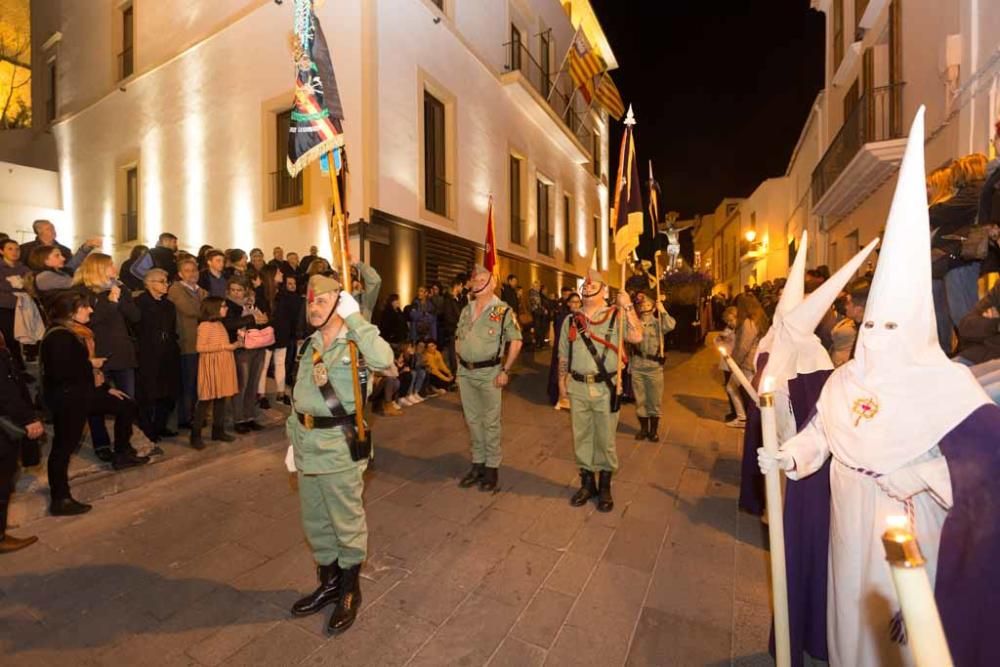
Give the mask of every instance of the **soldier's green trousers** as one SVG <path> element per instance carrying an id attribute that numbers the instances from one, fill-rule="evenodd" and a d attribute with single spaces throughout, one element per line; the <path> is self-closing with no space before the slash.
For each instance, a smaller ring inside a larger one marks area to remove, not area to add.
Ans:
<path id="1" fill-rule="evenodd" d="M 356 466 L 340 472 L 321 474 L 310 474 L 298 473 L 298 481 L 303 527 L 317 564 L 328 565 L 336 560 L 343 569 L 361 564 L 366 559 L 368 534 L 362 498 L 363 487 L 362 466 Z"/>
<path id="2" fill-rule="evenodd" d="M 578 467 L 590 471 L 616 471 L 618 467 L 615 439 L 619 418 L 619 412 L 610 412 L 610 391 L 604 383 L 589 384 L 569 378 L 568 383 L 568 391 L 571 407 L 571 417 L 575 454 Z"/>
<path id="3" fill-rule="evenodd" d="M 501 444 L 501 418 L 502 390 L 493 384 L 498 372 L 498 367 L 470 370 L 460 368 L 457 377 L 463 412 L 469 429 L 471 441 L 472 462 L 494 468 L 499 467 L 502 459 Z"/>
<path id="4" fill-rule="evenodd" d="M 649 368 L 642 368 L 637 366 L 632 369 L 632 383 L 635 394 L 637 414 L 640 417 L 659 417 L 661 413 L 661 407 L 663 392 L 663 368 L 657 365 Z"/>

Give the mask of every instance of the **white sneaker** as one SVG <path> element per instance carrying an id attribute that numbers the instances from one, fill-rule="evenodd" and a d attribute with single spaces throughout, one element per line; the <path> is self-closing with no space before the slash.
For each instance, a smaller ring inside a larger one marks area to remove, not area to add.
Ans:
<path id="1" fill-rule="evenodd" d="M 438 396 L 444 395 L 448 393 L 446 389 L 441 388 L 437 388 L 436 392 Z"/>
<path id="2" fill-rule="evenodd" d="M 418 404 L 423 402 L 424 400 L 425 399 L 418 394 L 411 394 L 410 397 L 412 404 Z"/>
<path id="3" fill-rule="evenodd" d="M 408 407 L 412 405 L 412 403 L 409 398 L 410 397 L 406 396 L 401 398 L 397 401 L 398 405 Z"/>

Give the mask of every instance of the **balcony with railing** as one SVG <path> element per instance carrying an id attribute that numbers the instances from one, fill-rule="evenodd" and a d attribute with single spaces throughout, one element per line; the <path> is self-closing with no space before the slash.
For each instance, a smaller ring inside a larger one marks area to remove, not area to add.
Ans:
<path id="1" fill-rule="evenodd" d="M 906 142 L 902 121 L 902 89 L 904 84 L 900 83 L 873 89 L 862 96 L 831 143 L 812 175 L 812 200 L 814 213 L 818 215 L 840 217 L 847 215 L 896 172 L 901 161 Z"/>
<path id="2" fill-rule="evenodd" d="M 591 161 L 590 147 L 592 132 L 588 119 L 589 107 L 577 92 L 567 71 L 549 71 L 540 64 L 523 42 L 514 41 L 503 44 L 506 54 L 506 63 L 500 80 L 513 97 L 517 99 L 532 119 L 571 155 L 579 164 Z"/>

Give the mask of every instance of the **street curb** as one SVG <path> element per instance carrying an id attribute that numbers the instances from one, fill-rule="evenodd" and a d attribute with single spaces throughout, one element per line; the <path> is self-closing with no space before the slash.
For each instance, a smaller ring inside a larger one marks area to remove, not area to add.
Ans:
<path id="1" fill-rule="evenodd" d="M 193 450 L 181 444 L 185 440 L 180 438 L 170 441 L 183 453 L 156 457 L 148 465 L 116 471 L 109 466 L 93 471 L 88 471 L 70 479 L 73 496 L 78 501 L 89 504 L 101 499 L 144 486 L 169 477 L 215 463 L 224 457 L 229 457 L 253 450 L 273 448 L 277 440 L 283 440 L 283 423 L 273 425 L 257 433 L 238 436 L 234 443 L 207 442 L 206 450 Z M 9 509 L 9 526 L 15 528 L 48 516 L 49 492 L 47 482 L 35 483 L 32 489 L 14 494 Z"/>

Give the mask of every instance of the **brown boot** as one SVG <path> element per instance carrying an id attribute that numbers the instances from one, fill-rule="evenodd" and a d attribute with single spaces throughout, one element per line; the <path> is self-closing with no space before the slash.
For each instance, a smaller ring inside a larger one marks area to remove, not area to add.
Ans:
<path id="1" fill-rule="evenodd" d="M 0 554 L 5 553 L 12 553 L 25 548 L 37 542 L 38 538 L 35 536 L 31 536 L 24 538 L 17 538 L 11 535 L 7 534 L 0 538 Z"/>

